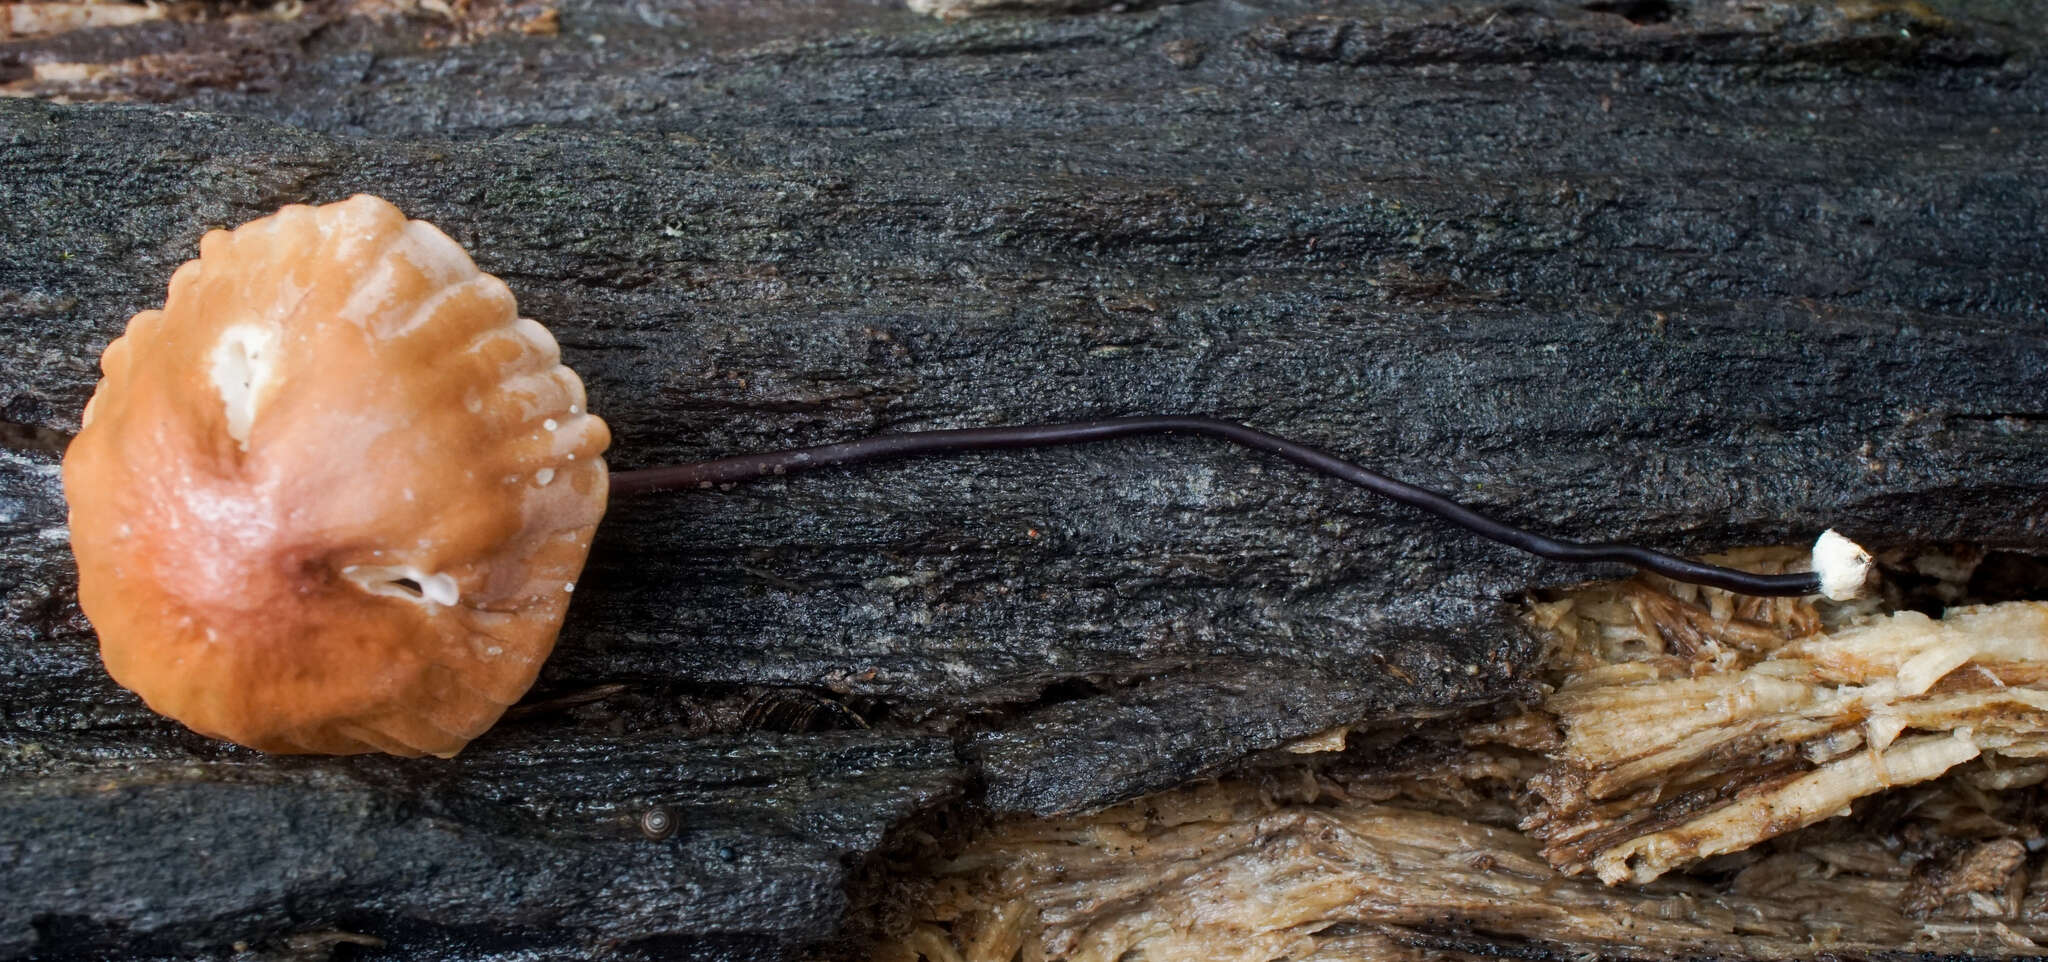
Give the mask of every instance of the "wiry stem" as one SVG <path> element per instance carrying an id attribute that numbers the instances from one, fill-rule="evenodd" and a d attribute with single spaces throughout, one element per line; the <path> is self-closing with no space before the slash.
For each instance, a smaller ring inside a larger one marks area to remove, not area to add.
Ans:
<path id="1" fill-rule="evenodd" d="M 1557 540 L 1494 520 L 1436 491 L 1401 482 L 1307 446 L 1226 420 L 1202 416 L 1167 415 L 1114 418 L 1055 424 L 925 431 L 876 436 L 853 441 L 723 458 L 673 466 L 621 472 L 612 475 L 611 490 L 616 495 L 708 487 L 823 468 L 939 453 L 1088 443 L 1145 434 L 1189 434 L 1219 438 L 1278 457 L 1436 515 L 1490 539 L 1547 559 L 1573 563 L 1622 563 L 1675 580 L 1758 596 L 1798 596 L 1818 593 L 1821 583 L 1815 573 L 1759 574 L 1693 561 L 1634 545 Z"/>

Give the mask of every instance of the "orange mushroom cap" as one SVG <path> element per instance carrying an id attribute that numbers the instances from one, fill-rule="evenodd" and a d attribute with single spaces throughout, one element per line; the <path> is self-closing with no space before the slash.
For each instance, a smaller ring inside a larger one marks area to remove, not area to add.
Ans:
<path id="1" fill-rule="evenodd" d="M 320 207 L 297 206 L 200 241 L 201 256 L 173 273 L 165 308 L 140 312 L 103 354 L 101 379 L 63 464 L 81 606 L 98 633 L 107 670 L 156 710 L 202 733 L 270 752 L 454 755 L 527 691 L 552 648 L 607 497 L 607 426 L 585 411 L 585 390 L 542 325 L 518 316 L 513 295 L 442 232 L 371 196 Z"/>

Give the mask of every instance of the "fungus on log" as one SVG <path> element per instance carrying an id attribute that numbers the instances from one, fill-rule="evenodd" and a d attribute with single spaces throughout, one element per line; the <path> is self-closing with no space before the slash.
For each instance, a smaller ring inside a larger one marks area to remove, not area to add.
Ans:
<path id="1" fill-rule="evenodd" d="M 1428 720 L 1448 737 L 1507 706 L 1540 704 L 1553 669 L 1526 618 L 1529 591 L 1556 599 L 1581 576 L 1218 447 L 1161 456 L 1168 442 L 902 464 L 618 506 L 594 548 L 555 654 L 537 690 L 455 761 L 257 759 L 160 721 L 104 677 L 76 606 L 55 454 L 78 428 L 95 358 L 210 228 L 375 191 L 433 221 L 545 319 L 627 452 L 627 468 L 920 428 L 1201 410 L 1342 448 L 1397 476 L 1536 528 L 1696 554 L 1787 543 L 1831 525 L 1874 549 L 1966 543 L 1998 563 L 1954 595 L 1904 607 L 2021 599 L 2048 549 L 2037 229 L 2047 208 L 2039 18 L 1984 15 L 1985 5 L 1553 4 L 1444 11 L 1375 0 L 1255 8 L 1212 3 L 950 22 L 850 3 L 573 7 L 534 32 L 378 17 L 364 4 L 307 4 L 296 18 L 164 4 L 165 19 L 0 40 L 0 83 L 10 92 L 163 103 L 0 102 L 0 954 L 147 956 L 343 945 L 336 932 L 383 939 L 386 958 L 795 954 L 887 915 L 856 876 L 917 861 L 915 838 L 970 837 L 982 811 L 1070 818 L 1196 779 L 1260 776 L 1263 754 L 1348 725 L 1368 745 Z M 1720 886 L 1793 896 L 1861 864 L 1898 917 L 1849 920 L 1900 950 L 2011 952 L 1988 922 L 1966 944 L 1910 942 L 1962 913 L 2005 910 L 2011 880 L 2032 871 L 2004 839 L 1928 835 L 1913 813 L 1962 809 L 1977 783 L 1923 782 L 1912 812 L 1873 812 L 1883 831 L 1921 833 L 1917 868 L 1858 861 L 1888 839 L 1834 838 L 1831 819 L 1635 887 L 1598 882 L 1605 852 L 1516 827 L 1533 812 L 1453 810 L 1450 789 L 1414 783 L 1445 833 L 1508 831 L 1502 860 L 1554 901 L 1437 898 L 1412 885 L 1400 917 L 1350 918 L 1324 950 L 1611 951 L 1624 937 L 1485 922 L 1487 907 L 1631 913 L 1643 923 L 1681 907 L 1654 886 Z M 1672 945 L 1771 955 L 1730 919 L 1766 919 L 1790 943 L 1813 933 L 1769 914 L 1704 915 L 1717 936 L 1665 919 Z M 1633 832 L 1594 800 L 1526 829 Z M 1890 582 L 1944 582 L 1896 554 Z"/>
<path id="2" fill-rule="evenodd" d="M 273 753 L 453 755 L 528 691 L 552 648 L 607 497 L 604 423 L 584 410 L 586 392 L 543 325 L 517 315 L 512 294 L 438 230 L 371 196 L 319 207 L 296 206 L 201 241 L 201 256 L 174 272 L 164 309 L 139 312 L 102 355 L 103 374 L 63 460 L 71 545 L 79 565 L 79 606 L 92 623 L 109 673 L 159 711 L 207 735 Z"/>

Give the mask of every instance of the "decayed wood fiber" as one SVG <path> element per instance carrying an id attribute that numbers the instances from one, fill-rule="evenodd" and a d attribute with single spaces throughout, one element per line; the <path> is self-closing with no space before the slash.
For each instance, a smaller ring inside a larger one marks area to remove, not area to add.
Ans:
<path id="1" fill-rule="evenodd" d="M 75 606 L 53 469 L 107 340 L 161 291 L 203 232 L 299 203 L 374 191 L 448 230 L 555 332 L 617 434 L 620 466 L 907 429 L 1168 410 L 1220 414 L 1307 439 L 1549 532 L 1698 551 L 1804 540 L 1831 524 L 1877 548 L 1953 539 L 2038 554 L 2044 547 L 2043 143 L 2040 21 L 2019 4 L 1529 4 L 1469 11 L 1394 2 L 1175 5 L 947 21 L 865 4 L 698 4 L 566 5 L 531 31 L 509 19 L 472 32 L 429 7 L 358 17 L 348 4 L 167 10 L 165 20 L 0 39 L 0 82 L 11 93 L 118 104 L 0 101 L 0 851 L 29 898 L 0 900 L 0 954 L 175 955 L 333 945 L 336 930 L 385 940 L 384 957 L 471 959 L 547 954 L 785 955 L 833 937 L 855 863 L 944 811 L 1084 812 L 1180 784 L 1337 725 L 1448 717 L 1536 694 L 1541 648 L 1516 621 L 1521 593 L 1582 579 L 1234 451 L 1174 441 L 906 464 L 618 507 L 606 525 L 561 644 L 528 707 L 452 765 L 270 759 L 219 748 L 156 719 L 106 680 Z M 655 804 L 686 811 L 685 830 L 662 842 L 631 828 Z"/>
<path id="2" fill-rule="evenodd" d="M 1432 723 L 1343 729 L 1293 745 L 1239 776 L 1148 797 L 1087 816 L 1006 819 L 950 836 L 912 842 L 871 892 L 875 960 L 970 962 L 1145 959 L 1408 959 L 1445 949 L 1532 952 L 1548 957 L 1858 957 L 1895 950 L 1968 955 L 2037 955 L 2048 936 L 2048 894 L 2040 882 L 2042 738 L 2041 676 L 2048 659 L 2048 601 L 1959 604 L 1938 620 L 1897 607 L 1900 589 L 1855 605 L 1752 599 L 1641 578 L 1570 593 L 1532 608 L 1531 623 L 1549 644 L 1548 697 L 1525 710 Z M 1938 585 L 1961 602 L 1979 554 L 1921 556 L 1921 567 L 1961 577 Z M 1779 568 L 1792 552 L 1768 551 L 1724 559 L 1749 568 Z"/>

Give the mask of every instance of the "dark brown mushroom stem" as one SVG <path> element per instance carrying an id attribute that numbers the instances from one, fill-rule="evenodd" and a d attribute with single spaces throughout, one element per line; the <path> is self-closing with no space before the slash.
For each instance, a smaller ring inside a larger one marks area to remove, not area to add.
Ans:
<path id="1" fill-rule="evenodd" d="M 1165 415 L 1112 418 L 1054 424 L 939 430 L 882 435 L 845 442 L 722 458 L 673 466 L 612 473 L 610 490 L 616 496 L 711 487 L 816 469 L 932 454 L 1087 443 L 1148 434 L 1189 434 L 1217 438 L 1258 450 L 1439 516 L 1484 537 L 1550 560 L 1581 564 L 1622 563 L 1675 580 L 1759 596 L 1802 596 L 1820 592 L 1820 578 L 1814 573 L 1759 574 L 1693 561 L 1634 545 L 1557 540 L 1494 520 L 1436 491 L 1401 482 L 1307 446 L 1230 421 L 1205 416 Z"/>

